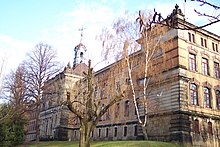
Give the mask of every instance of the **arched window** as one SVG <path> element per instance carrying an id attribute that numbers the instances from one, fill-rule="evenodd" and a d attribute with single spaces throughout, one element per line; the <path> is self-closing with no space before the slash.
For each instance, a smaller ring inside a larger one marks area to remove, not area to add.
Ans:
<path id="1" fill-rule="evenodd" d="M 190 101 L 192 105 L 198 105 L 198 96 L 197 85 L 193 84 L 190 84 Z"/>
<path id="2" fill-rule="evenodd" d="M 207 87 L 205 87 L 203 88 L 204 92 L 204 107 L 211 108 L 211 104 L 210 91 Z"/>
<path id="3" fill-rule="evenodd" d="M 220 91 L 218 90 L 216 90 L 216 106 L 219 111 L 220 109 Z"/>
<path id="4" fill-rule="evenodd" d="M 213 134 L 212 127 L 212 123 L 210 122 L 208 122 L 208 134 L 211 135 Z"/>
<path id="5" fill-rule="evenodd" d="M 195 119 L 194 122 L 193 126 L 194 124 L 193 129 L 194 133 L 200 134 L 199 133 L 199 120 Z"/>

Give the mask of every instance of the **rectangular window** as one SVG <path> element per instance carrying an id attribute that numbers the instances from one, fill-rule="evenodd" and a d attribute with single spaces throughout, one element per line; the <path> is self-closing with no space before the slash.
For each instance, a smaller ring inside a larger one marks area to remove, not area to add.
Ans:
<path id="1" fill-rule="evenodd" d="M 219 72 L 219 63 L 214 62 L 214 74 L 215 78 L 219 78 L 220 77 Z"/>
<path id="2" fill-rule="evenodd" d="M 114 133 L 114 137 L 117 137 L 117 128 L 115 126 Z"/>
<path id="3" fill-rule="evenodd" d="M 135 125 L 134 128 L 134 136 L 137 136 L 137 125 Z"/>
<path id="4" fill-rule="evenodd" d="M 204 46 L 203 38 L 201 38 L 201 46 Z"/>
<path id="5" fill-rule="evenodd" d="M 217 44 L 213 42 L 212 43 L 212 47 L 213 51 L 219 52 L 218 51 L 218 44 Z"/>
<path id="6" fill-rule="evenodd" d="M 191 43 L 192 40 L 191 37 L 191 33 L 188 32 L 188 39 Z"/>
<path id="7" fill-rule="evenodd" d="M 204 94 L 204 107 L 209 108 L 211 108 L 211 104 L 210 91 L 207 87 L 205 87 L 203 88 Z"/>
<path id="8" fill-rule="evenodd" d="M 124 130 L 124 136 L 127 136 L 127 127 L 125 125 Z"/>
<path id="9" fill-rule="evenodd" d="M 204 75 L 208 75 L 208 60 L 204 58 L 202 58 L 202 72 Z"/>
<path id="10" fill-rule="evenodd" d="M 106 137 L 108 137 L 109 131 L 108 127 L 107 129 L 106 127 Z"/>
<path id="11" fill-rule="evenodd" d="M 199 134 L 199 122 L 196 118 L 196 120 L 194 120 L 194 124 L 192 125 L 194 125 L 193 130 L 195 133 Z"/>
<path id="12" fill-rule="evenodd" d="M 207 40 L 203 38 L 201 38 L 201 46 L 208 48 L 207 47 Z"/>
<path id="13" fill-rule="evenodd" d="M 218 89 L 216 92 L 216 106 L 219 111 L 220 109 L 220 91 Z"/>
<path id="14" fill-rule="evenodd" d="M 192 42 L 195 43 L 195 36 L 196 35 L 192 34 Z"/>
<path id="15" fill-rule="evenodd" d="M 209 135 L 213 135 L 212 124 L 211 122 L 208 122 L 208 133 Z"/>
<path id="16" fill-rule="evenodd" d="M 129 115 L 129 100 L 125 101 L 125 105 L 124 112 L 125 110 L 124 115 L 126 117 L 130 116 Z"/>
<path id="17" fill-rule="evenodd" d="M 98 134 L 99 138 L 101 135 L 101 129 L 99 129 Z"/>
<path id="18" fill-rule="evenodd" d="M 218 51 L 218 44 L 215 44 L 215 49 L 217 53 Z"/>
<path id="19" fill-rule="evenodd" d="M 207 49 L 207 41 L 208 40 L 204 39 L 204 45 Z"/>
<path id="20" fill-rule="evenodd" d="M 196 55 L 192 54 L 189 54 L 189 69 L 192 71 L 196 71 Z"/>
<path id="21" fill-rule="evenodd" d="M 197 85 L 193 84 L 190 84 L 190 100 L 192 105 L 198 105 L 198 98 Z"/>
<path id="22" fill-rule="evenodd" d="M 195 35 L 191 33 L 188 32 L 188 40 L 191 42 L 195 43 Z"/>
<path id="23" fill-rule="evenodd" d="M 212 48 L 214 52 L 215 50 L 215 45 L 213 41 L 212 43 Z"/>

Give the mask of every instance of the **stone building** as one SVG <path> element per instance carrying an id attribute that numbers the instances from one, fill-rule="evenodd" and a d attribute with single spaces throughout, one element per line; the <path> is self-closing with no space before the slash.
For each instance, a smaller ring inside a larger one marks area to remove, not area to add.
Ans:
<path id="1" fill-rule="evenodd" d="M 25 124 L 26 136 L 25 141 L 27 142 L 36 140 L 36 128 L 37 130 L 36 120 L 38 116 L 37 115 L 35 107 L 35 103 L 34 101 L 30 101 L 29 103 L 28 110 L 30 111 L 25 112 L 25 116 L 28 121 L 26 125 Z"/>
<path id="2" fill-rule="evenodd" d="M 64 105 L 68 91 L 74 87 L 74 85 L 78 80 L 83 78 L 83 71 L 87 70 L 87 65 L 83 62 L 84 58 L 85 46 L 81 43 L 75 47 L 75 55 L 78 56 L 74 58 L 73 68 L 72 66 L 71 68 L 69 62 L 68 65 L 63 69 L 65 70 L 54 77 L 48 80 L 44 85 L 43 100 L 42 98 L 40 117 L 39 115 L 40 121 L 40 139 L 43 140 L 69 140 L 70 138 L 68 135 L 73 126 L 69 123 L 70 118 L 72 114 L 69 112 L 68 108 Z"/>
<path id="3" fill-rule="evenodd" d="M 159 106 L 157 110 L 148 113 L 149 121 L 147 129 L 149 135 L 149 139 L 165 141 L 174 141 L 196 146 L 219 146 L 220 142 L 220 75 L 219 71 L 220 57 L 219 45 L 220 37 L 204 29 L 193 29 L 197 26 L 185 21 L 184 16 L 177 6 L 173 11 L 171 15 L 175 21 L 175 25 L 188 28 L 183 30 L 168 27 L 164 27 L 165 32 L 162 36 L 164 44 L 160 45 L 158 50 L 150 63 L 153 71 L 159 75 L 149 83 L 148 95 L 149 99 L 153 101 Z M 116 140 L 143 139 L 143 135 L 139 124 L 131 95 L 131 91 L 128 89 L 126 98 L 113 106 L 100 120 L 92 135 L 92 140 Z M 53 106 L 53 102 L 49 102 L 50 98 L 46 98 L 45 107 L 42 111 L 40 117 L 44 123 L 41 127 L 46 132 L 43 126 L 47 126 L 51 133 L 44 133 L 51 136 L 55 139 L 76 140 L 80 138 L 79 129 L 79 123 L 76 118 L 71 124 L 70 120 L 61 122 L 62 118 L 62 114 L 69 115 L 69 113 L 62 113 L 62 105 L 57 106 L 67 95 L 66 91 L 65 82 L 61 82 L 61 86 L 65 88 L 57 88 L 62 94 L 57 95 L 57 90 L 50 96 L 55 98 L 57 102 Z M 99 87 L 97 91 L 101 96 L 104 105 L 108 100 L 108 93 L 105 93 L 105 87 L 108 83 L 109 78 L 122 69 L 120 65 L 120 60 L 96 72 L 95 77 Z M 68 78 L 72 84 L 82 77 L 73 72 L 81 63 L 72 68 L 68 67 L 65 71 L 47 82 L 51 85 L 57 80 L 61 81 Z M 143 71 L 144 54 L 140 50 L 132 54 L 134 58 L 132 63 L 135 71 Z M 137 93 L 137 98 L 141 100 L 143 96 L 141 89 L 144 77 L 143 72 L 138 72 L 132 76 L 135 83 L 135 89 Z M 57 130 L 66 130 L 66 136 Z M 144 110 L 140 106 L 140 111 Z M 49 91 L 46 89 L 45 94 Z M 144 117 L 143 112 L 140 114 Z M 75 116 L 68 116 L 72 118 Z"/>

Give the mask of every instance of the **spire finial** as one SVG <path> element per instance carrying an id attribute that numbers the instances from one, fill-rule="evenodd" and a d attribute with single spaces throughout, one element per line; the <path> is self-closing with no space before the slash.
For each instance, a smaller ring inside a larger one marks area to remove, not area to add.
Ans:
<path id="1" fill-rule="evenodd" d="M 81 34 L 80 44 L 82 42 L 83 34 L 83 32 L 85 28 L 83 27 L 79 29 L 80 30 L 77 30 L 81 32 L 80 36 Z"/>

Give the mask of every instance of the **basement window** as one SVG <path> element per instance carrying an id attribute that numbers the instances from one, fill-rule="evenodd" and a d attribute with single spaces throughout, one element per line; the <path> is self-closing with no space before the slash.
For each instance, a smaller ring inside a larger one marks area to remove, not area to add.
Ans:
<path id="1" fill-rule="evenodd" d="M 212 124 L 211 122 L 208 122 L 208 133 L 209 135 L 213 135 Z"/>
<path id="2" fill-rule="evenodd" d="M 194 124 L 193 129 L 194 133 L 199 134 L 199 120 L 195 119 L 194 122 Z"/>

